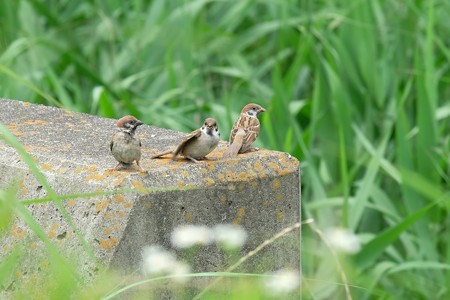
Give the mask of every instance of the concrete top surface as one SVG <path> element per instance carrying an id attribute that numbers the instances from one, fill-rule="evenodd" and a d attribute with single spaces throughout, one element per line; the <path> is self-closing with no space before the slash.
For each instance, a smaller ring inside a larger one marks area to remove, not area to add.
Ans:
<path id="1" fill-rule="evenodd" d="M 58 169 L 58 173 L 87 171 L 87 180 L 105 180 L 111 173 L 108 169 L 113 168 L 116 162 L 110 153 L 109 146 L 111 137 L 116 130 L 116 120 L 97 117 L 85 114 L 75 113 L 62 109 L 40 105 L 34 105 L 16 100 L 0 99 L 0 122 L 6 126 L 20 141 L 28 152 L 40 162 L 43 170 L 48 171 Z M 151 155 L 175 147 L 186 133 L 178 132 L 147 125 L 143 125 L 138 128 L 137 132 L 142 141 L 142 152 L 141 165 L 148 173 L 139 176 L 147 179 L 148 186 L 160 186 L 211 185 L 222 182 L 248 180 L 272 174 L 276 176 L 296 172 L 300 166 L 297 159 L 286 153 L 263 150 L 256 152 L 240 155 L 236 158 L 222 158 L 223 152 L 226 148 L 226 143 L 222 142 L 215 151 L 208 155 L 211 160 L 194 164 L 186 160 L 172 161 L 168 157 L 161 159 L 150 159 Z M 0 142 L 0 149 L 7 151 L 8 146 Z M 202 182 L 188 179 L 198 178 L 201 173 Z M 8 157 L 2 156 L 8 161 Z"/>

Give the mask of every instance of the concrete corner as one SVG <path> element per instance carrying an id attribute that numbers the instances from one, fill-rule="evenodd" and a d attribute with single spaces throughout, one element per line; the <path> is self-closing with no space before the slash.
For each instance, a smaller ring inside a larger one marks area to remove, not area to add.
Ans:
<path id="1" fill-rule="evenodd" d="M 115 120 L 102 118 L 39 105 L 34 105 L 14 100 L 0 99 L 0 120 L 20 141 L 58 195 L 73 195 L 61 201 L 79 231 L 102 265 L 126 272 L 138 269 L 141 262 L 141 251 L 145 245 L 157 244 L 171 250 L 170 235 L 173 229 L 182 224 L 198 224 L 210 226 L 223 223 L 241 224 L 248 232 L 248 239 L 240 254 L 244 255 L 283 229 L 300 221 L 300 181 L 298 160 L 286 153 L 263 150 L 229 159 L 222 158 L 225 141 L 208 157 L 212 159 L 196 164 L 185 161 L 172 161 L 168 159 L 149 159 L 152 154 L 169 148 L 177 143 L 185 134 L 151 126 L 144 125 L 137 129 L 143 145 L 141 165 L 148 173 L 117 172 L 108 170 L 116 164 L 109 152 L 110 139 L 115 130 Z M 98 268 L 85 252 L 76 233 L 55 204 L 50 202 L 28 205 L 29 210 L 45 231 L 49 239 L 60 247 L 66 255 L 76 258 L 79 270 L 87 280 L 96 276 Z M 15 150 L 0 139 L 0 189 L 14 182 L 18 184 L 18 196 L 21 200 L 47 197 L 47 192 L 37 180 Z M 46 261 L 44 245 L 22 221 L 16 220 L 8 233 L 0 239 L 0 258 L 20 244 L 25 246 L 27 253 L 19 280 L 37 278 Z M 300 231 L 294 231 L 269 246 L 243 266 L 240 270 L 261 273 L 286 267 L 300 270 Z M 226 258 L 215 245 L 200 248 L 193 264 L 193 271 L 224 271 Z M 112 192 L 90 197 L 77 197 L 79 193 Z M 11 284 L 18 280 L 17 275 L 11 275 Z M 113 194 L 118 190 L 126 190 L 129 192 Z"/>

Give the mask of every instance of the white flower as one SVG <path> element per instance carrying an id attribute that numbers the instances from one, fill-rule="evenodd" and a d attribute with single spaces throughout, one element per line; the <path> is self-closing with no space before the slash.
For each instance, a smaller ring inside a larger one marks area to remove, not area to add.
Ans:
<path id="1" fill-rule="evenodd" d="M 205 226 L 189 225 L 183 225 L 174 229 L 172 233 L 171 238 L 172 245 L 178 248 L 188 248 L 198 244 L 201 245 L 206 245 L 210 244 L 213 240 L 212 230 Z"/>
<path id="2" fill-rule="evenodd" d="M 186 275 L 190 273 L 191 272 L 191 268 L 190 267 L 187 263 L 181 262 L 177 262 L 172 272 L 172 275 L 178 276 L 173 279 L 173 280 L 180 283 L 184 283 L 189 280 L 189 277 L 182 275 Z"/>
<path id="3" fill-rule="evenodd" d="M 241 248 L 244 244 L 247 238 L 247 234 L 245 230 L 241 226 L 237 225 L 227 224 L 218 224 L 213 228 L 214 236 L 217 243 L 227 249 L 234 249 Z"/>
<path id="4" fill-rule="evenodd" d="M 291 270 L 287 270 L 283 269 L 269 274 L 272 275 L 264 280 L 264 287 L 270 294 L 275 295 L 286 294 L 295 291 L 300 285 L 300 277 L 298 271 Z"/>
<path id="5" fill-rule="evenodd" d="M 338 228 L 330 228 L 325 231 L 325 238 L 334 249 L 341 252 L 350 254 L 354 254 L 358 252 L 361 248 L 360 242 L 356 235 L 348 229 Z"/>
<path id="6" fill-rule="evenodd" d="M 165 250 L 161 247 L 157 245 L 151 245 L 153 246 L 148 246 L 143 249 L 142 254 L 143 260 L 143 264 L 142 268 L 144 274 L 148 275 L 163 274 L 171 273 L 174 269 L 177 263 L 176 258 L 173 254 Z"/>
<path id="7" fill-rule="evenodd" d="M 176 275 L 172 280 L 182 283 L 186 282 L 189 278 L 189 277 L 183 275 L 189 274 L 191 270 L 189 265 L 183 262 L 178 261 L 173 253 L 167 251 L 160 246 L 156 245 L 152 245 L 144 248 L 142 252 L 143 260 L 143 264 L 142 268 L 145 275 Z"/>

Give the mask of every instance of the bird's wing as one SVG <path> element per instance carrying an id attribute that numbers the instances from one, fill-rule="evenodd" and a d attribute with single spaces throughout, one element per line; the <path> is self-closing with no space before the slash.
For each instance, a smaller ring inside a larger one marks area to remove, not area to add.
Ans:
<path id="1" fill-rule="evenodd" d="M 248 126 L 244 128 L 245 132 L 245 136 L 243 141 L 242 146 L 241 152 L 245 152 L 251 145 L 256 139 L 258 137 L 260 129 L 260 123 L 258 119 L 256 118 L 249 118 L 247 125 Z"/>
<path id="2" fill-rule="evenodd" d="M 174 158 L 183 152 L 184 147 L 190 142 L 192 141 L 192 139 L 200 137 L 202 132 L 201 133 L 201 129 L 200 128 L 191 132 L 190 134 L 186 135 L 177 147 L 173 153 L 173 158 Z"/>

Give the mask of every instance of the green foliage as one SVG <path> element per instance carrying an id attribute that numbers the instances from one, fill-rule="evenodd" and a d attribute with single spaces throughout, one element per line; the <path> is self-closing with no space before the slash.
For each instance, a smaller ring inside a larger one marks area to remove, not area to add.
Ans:
<path id="1" fill-rule="evenodd" d="M 450 244 L 449 240 L 450 132 L 449 45 L 450 29 L 448 25 L 450 2 L 441 0 L 427 1 L 361 0 L 339 1 L 250 0 L 230 1 L 195 0 L 143 1 L 57 1 L 23 0 L 0 2 L 0 96 L 64 107 L 74 110 L 110 117 L 132 114 L 149 124 L 185 131 L 198 127 L 204 117 L 212 116 L 217 119 L 225 140 L 233 122 L 243 105 L 249 102 L 258 102 L 269 111 L 262 115 L 262 132 L 258 142 L 262 147 L 291 153 L 301 160 L 303 215 L 314 217 L 317 227 L 344 226 L 354 230 L 365 243 L 360 253 L 344 266 L 355 298 L 427 298 L 446 299 L 450 297 L 449 282 Z M 305 227 L 303 252 L 304 292 L 317 300 L 345 294 L 327 248 L 314 232 Z M 26 214 L 2 200 L 10 191 L 0 191 L 0 230 L 5 227 L 11 214 Z M 14 255 L 0 263 L 0 271 L 14 264 Z M 32 218 L 21 215 L 32 224 Z"/>

